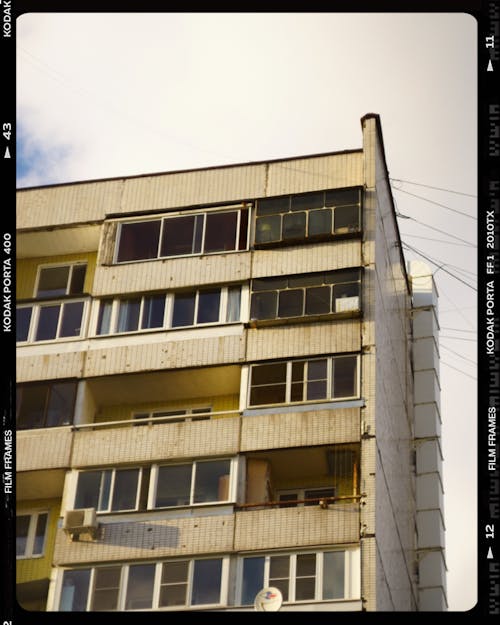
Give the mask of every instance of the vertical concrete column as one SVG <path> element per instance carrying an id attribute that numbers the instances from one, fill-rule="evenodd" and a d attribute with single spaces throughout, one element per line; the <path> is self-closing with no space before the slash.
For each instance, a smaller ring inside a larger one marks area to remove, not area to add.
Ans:
<path id="1" fill-rule="evenodd" d="M 426 264 L 419 261 L 410 261 L 408 271 L 412 291 L 414 392 L 416 469 L 417 554 L 419 569 L 419 611 L 439 611 L 446 610 L 446 574 L 442 466 L 440 403 L 438 317 L 437 313 L 438 295 L 430 268 Z"/>

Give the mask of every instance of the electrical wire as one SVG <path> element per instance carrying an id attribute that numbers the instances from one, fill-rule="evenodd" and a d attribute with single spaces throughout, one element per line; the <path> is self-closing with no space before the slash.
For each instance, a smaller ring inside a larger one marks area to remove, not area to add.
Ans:
<path id="1" fill-rule="evenodd" d="M 449 245 L 453 245 L 458 246 L 467 247 L 471 246 L 469 244 L 461 243 L 457 243 L 449 241 L 446 241 L 442 239 L 437 239 L 426 237 L 414 235 L 411 235 L 407 233 L 400 232 L 401 236 L 426 240 L 430 241 L 443 243 Z"/>
<path id="2" fill-rule="evenodd" d="M 455 279 L 460 282 L 477 292 L 476 288 L 444 268 L 444 266 L 431 259 L 430 257 L 420 252 L 420 251 L 406 243 L 403 242 L 403 246 L 411 251 L 412 251 L 419 255 L 438 267 L 442 271 L 448 274 Z"/>
<path id="3" fill-rule="evenodd" d="M 458 352 L 455 351 L 449 348 L 444 345 L 440 345 L 440 349 L 444 349 L 449 352 L 450 352 L 465 361 L 472 363 L 473 365 L 477 365 L 477 361 L 475 361 L 464 356 Z"/>
<path id="4" fill-rule="evenodd" d="M 423 226 L 436 231 L 447 236 L 466 244 L 471 247 L 476 248 L 477 246 L 471 242 L 451 234 L 447 233 L 447 232 L 424 223 L 412 217 L 403 214 L 397 211 L 396 216 L 400 218 L 407 219 L 411 220 Z"/>
<path id="5" fill-rule="evenodd" d="M 454 370 L 461 373 L 466 376 L 474 380 L 477 380 L 477 377 L 471 375 L 457 368 L 442 360 L 440 362 L 444 365 L 449 367 Z"/>
<path id="6" fill-rule="evenodd" d="M 425 201 L 429 203 L 440 207 L 446 209 L 450 211 L 477 221 L 477 217 L 468 214 L 440 203 L 434 201 L 419 195 L 400 189 L 396 187 L 391 187 L 395 190 Z"/>
<path id="7" fill-rule="evenodd" d="M 471 342 L 477 342 L 477 339 L 472 339 L 460 337 L 456 337 L 444 335 L 440 335 L 440 340 L 443 339 L 448 339 L 464 341 Z"/>
<path id="8" fill-rule="evenodd" d="M 388 178 L 392 181 L 397 182 L 401 182 L 415 185 L 433 189 L 447 192 L 465 196 L 475 198 L 477 198 L 477 195 L 471 194 L 466 193 L 448 189 L 442 188 L 406 180 L 393 178 Z"/>

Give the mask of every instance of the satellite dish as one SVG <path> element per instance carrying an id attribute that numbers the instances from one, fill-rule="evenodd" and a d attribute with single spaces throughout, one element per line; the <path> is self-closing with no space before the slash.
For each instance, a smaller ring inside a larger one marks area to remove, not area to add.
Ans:
<path id="1" fill-rule="evenodd" d="M 281 607 L 283 599 L 281 591 L 275 587 L 265 587 L 257 593 L 254 603 L 254 607 L 256 611 L 279 611 Z"/>

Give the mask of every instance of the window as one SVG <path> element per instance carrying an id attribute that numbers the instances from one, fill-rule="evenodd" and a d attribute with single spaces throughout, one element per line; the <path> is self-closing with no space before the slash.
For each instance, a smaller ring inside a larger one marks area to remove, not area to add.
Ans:
<path id="1" fill-rule="evenodd" d="M 160 411 L 135 413 L 133 416 L 134 420 L 141 420 L 149 419 L 149 421 L 135 424 L 136 425 L 141 425 L 152 424 L 156 418 L 162 422 L 175 423 L 193 421 L 209 420 L 210 418 L 211 407 L 203 407 L 201 408 L 194 408 Z"/>
<path id="2" fill-rule="evenodd" d="M 314 506 L 318 504 L 320 500 L 334 497 L 336 492 L 334 487 L 328 487 L 326 488 L 315 488 L 287 490 L 279 493 L 279 501 L 284 503 L 281 507 Z M 328 504 L 334 503 L 333 501 L 329 501 Z"/>
<path id="3" fill-rule="evenodd" d="M 241 286 L 232 287 L 220 287 L 180 293 L 147 295 L 124 299 L 101 299 L 97 323 L 96 334 L 100 335 L 151 330 L 155 329 L 184 327 L 216 323 L 227 323 L 239 321 L 240 317 Z"/>
<path id="4" fill-rule="evenodd" d="M 40 267 L 35 293 L 35 297 L 39 299 L 56 298 L 67 295 L 78 295 L 83 293 L 87 265 L 83 263 L 64 265 L 45 267 Z"/>
<path id="5" fill-rule="evenodd" d="M 278 588 L 282 592 L 284 602 L 306 602 L 359 597 L 359 550 L 331 551 L 315 553 L 304 553 L 276 555 L 251 556 L 242 558 L 241 568 L 240 599 L 241 605 L 253 605 L 257 593 L 262 587 L 269 586 Z"/>
<path id="6" fill-rule="evenodd" d="M 262 199 L 257 202 L 255 242 L 257 247 L 271 244 L 284 243 L 290 243 L 328 238 L 334 235 L 356 232 L 360 231 L 361 189 L 357 187 L 343 190 L 333 190 Z"/>
<path id="7" fill-rule="evenodd" d="M 220 460 L 198 461 L 189 464 L 167 465 L 158 467 L 154 504 L 154 508 L 194 505 L 229 501 L 230 493 L 231 459 Z"/>
<path id="8" fill-rule="evenodd" d="M 48 512 L 41 512 L 29 513 L 16 516 L 16 558 L 18 559 L 39 557 L 43 555 L 48 521 Z"/>
<path id="9" fill-rule="evenodd" d="M 178 327 L 238 321 L 240 317 L 241 286 L 209 289 L 188 292 L 175 293 L 174 297 L 171 327 Z"/>
<path id="10" fill-rule="evenodd" d="M 81 337 L 85 307 L 85 300 L 74 300 L 42 305 L 38 304 L 19 306 L 16 310 L 16 342 L 32 342 Z"/>
<path id="11" fill-rule="evenodd" d="M 73 381 L 59 382 L 18 385 L 16 406 L 17 410 L 16 421 L 18 429 L 31 429 L 69 425 L 73 423 L 73 417 L 77 383 Z"/>
<path id="12" fill-rule="evenodd" d="M 186 606 L 214 606 L 226 603 L 228 558 L 220 558 L 174 560 L 152 563 L 124 564 L 63 571 L 59 605 L 59 611 L 91 611 L 173 609 Z"/>
<path id="13" fill-rule="evenodd" d="M 153 220 L 121 223 L 118 236 L 116 259 L 117 263 L 158 258 L 241 250 L 247 249 L 248 209 L 244 207 L 236 210 L 213 211 L 166 217 Z"/>
<path id="14" fill-rule="evenodd" d="M 270 404 L 299 403 L 311 401 L 326 400 L 351 399 L 358 396 L 358 357 L 354 355 L 347 355 L 306 360 L 286 361 L 251 365 L 251 371 L 249 401 L 249 406 L 256 406 Z"/>
<path id="15" fill-rule="evenodd" d="M 358 311 L 360 307 L 360 270 L 356 268 L 345 270 L 307 274 L 286 277 L 254 279 L 252 283 L 251 308 L 251 319 L 258 320 L 312 316 L 350 311 Z"/>
<path id="16" fill-rule="evenodd" d="M 147 496 L 149 481 L 149 470 L 140 468 L 127 468 L 125 469 L 112 469 L 80 472 L 78 476 L 74 509 L 94 507 L 99 512 L 130 511 L 147 508 Z"/>

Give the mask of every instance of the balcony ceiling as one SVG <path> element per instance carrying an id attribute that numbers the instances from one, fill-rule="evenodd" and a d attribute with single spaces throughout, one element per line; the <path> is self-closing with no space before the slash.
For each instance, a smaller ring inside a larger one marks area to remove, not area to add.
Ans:
<path id="1" fill-rule="evenodd" d="M 181 370 L 154 372 L 106 377 L 87 380 L 94 400 L 98 406 L 114 405 L 118 403 L 131 404 L 146 401 L 150 402 L 200 398 L 234 394 L 239 393 L 240 371 L 238 366 L 229 366 L 225 367 L 210 367 L 194 370 Z"/>
<path id="2" fill-rule="evenodd" d="M 28 258 L 83 253 L 88 252 L 97 251 L 100 237 L 101 224 L 84 226 L 25 232 L 18 232 L 16 236 L 16 250 L 18 258 Z"/>

